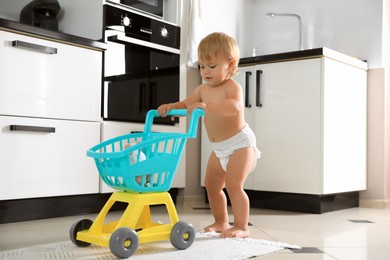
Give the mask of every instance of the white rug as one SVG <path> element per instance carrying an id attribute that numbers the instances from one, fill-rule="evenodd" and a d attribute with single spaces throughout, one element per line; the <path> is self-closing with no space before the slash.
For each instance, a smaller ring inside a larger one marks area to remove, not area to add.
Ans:
<path id="1" fill-rule="evenodd" d="M 142 259 L 165 260 L 184 259 L 189 260 L 194 259 L 198 260 L 205 259 L 209 260 L 214 259 L 242 259 L 269 254 L 286 248 L 295 249 L 300 249 L 300 246 L 291 245 L 284 243 L 264 240 L 245 238 L 247 239 L 225 239 L 219 238 L 219 234 L 213 233 L 197 233 L 196 238 L 192 246 L 185 250 L 177 250 L 167 241 L 153 243 L 141 244 L 134 255 L 129 259 Z M 57 259 L 96 259 L 101 260 L 118 259 L 112 255 L 109 249 L 104 247 L 94 245 L 84 248 L 77 247 L 70 241 L 65 242 L 50 244 L 15 250 L 0 252 L 0 259 L 24 260 Z"/>

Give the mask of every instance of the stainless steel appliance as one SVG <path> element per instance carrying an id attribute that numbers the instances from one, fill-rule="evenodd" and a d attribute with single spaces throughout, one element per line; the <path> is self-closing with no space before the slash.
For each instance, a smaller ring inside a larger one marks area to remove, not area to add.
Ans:
<path id="1" fill-rule="evenodd" d="M 174 102 L 179 99 L 179 92 L 180 28 L 160 20 L 141 15 L 117 6 L 104 5 L 104 38 L 107 44 L 107 49 L 104 56 L 103 116 L 103 120 L 110 120 L 132 122 L 144 122 L 147 111 L 158 107 L 160 104 Z M 172 121 L 168 118 L 156 118 L 156 123 L 173 124 L 178 121 Z"/>

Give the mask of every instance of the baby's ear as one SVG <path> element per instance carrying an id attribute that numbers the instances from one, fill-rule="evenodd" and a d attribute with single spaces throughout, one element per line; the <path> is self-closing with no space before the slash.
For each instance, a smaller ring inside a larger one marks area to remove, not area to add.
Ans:
<path id="1" fill-rule="evenodd" d="M 229 61 L 229 67 L 230 69 L 234 69 L 236 66 L 236 60 L 233 58 L 232 57 Z"/>
<path id="2" fill-rule="evenodd" d="M 237 68 L 237 63 L 235 59 L 233 58 L 232 57 L 229 61 L 229 69 L 232 73 L 233 74 L 236 72 Z"/>

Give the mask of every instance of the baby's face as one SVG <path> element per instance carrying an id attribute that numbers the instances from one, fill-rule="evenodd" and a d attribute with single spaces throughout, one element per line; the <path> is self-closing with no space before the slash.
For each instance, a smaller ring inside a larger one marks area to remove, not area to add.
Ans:
<path id="1" fill-rule="evenodd" d="M 212 86 L 216 86 L 218 85 L 229 77 L 231 72 L 230 67 L 230 62 L 225 56 L 221 55 L 215 55 L 206 60 L 203 60 L 199 59 L 199 63 L 201 76 L 204 81 L 208 84 Z"/>

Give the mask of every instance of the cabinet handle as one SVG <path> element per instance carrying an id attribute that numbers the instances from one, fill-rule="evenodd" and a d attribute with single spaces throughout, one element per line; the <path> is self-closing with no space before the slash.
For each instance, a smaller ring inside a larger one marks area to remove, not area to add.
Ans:
<path id="1" fill-rule="evenodd" d="M 157 107 L 157 83 L 153 82 L 150 82 L 149 89 L 150 89 L 149 100 L 149 106 L 148 110 L 152 108 Z"/>
<path id="2" fill-rule="evenodd" d="M 260 96 L 261 79 L 261 74 L 264 72 L 261 70 L 257 70 L 256 73 L 256 107 L 262 107 Z"/>
<path id="3" fill-rule="evenodd" d="M 23 131 L 36 132 L 51 133 L 55 133 L 55 127 L 46 127 L 36 126 L 18 125 L 10 125 L 10 131 Z"/>
<path id="4" fill-rule="evenodd" d="M 139 112 L 142 113 L 148 110 L 148 102 L 147 98 L 148 98 L 147 84 L 145 83 L 140 83 L 139 87 L 140 89 L 140 101 Z"/>
<path id="5" fill-rule="evenodd" d="M 16 40 L 12 41 L 12 43 L 13 47 L 29 49 L 32 50 L 48 54 L 57 54 L 57 48 L 54 48 L 46 46 L 40 45 L 22 41 Z"/>
<path id="6" fill-rule="evenodd" d="M 251 104 L 249 104 L 249 86 L 250 88 L 249 83 L 250 77 L 252 74 L 252 72 L 248 71 L 247 71 L 245 75 L 245 107 L 250 108 L 251 106 Z"/>

